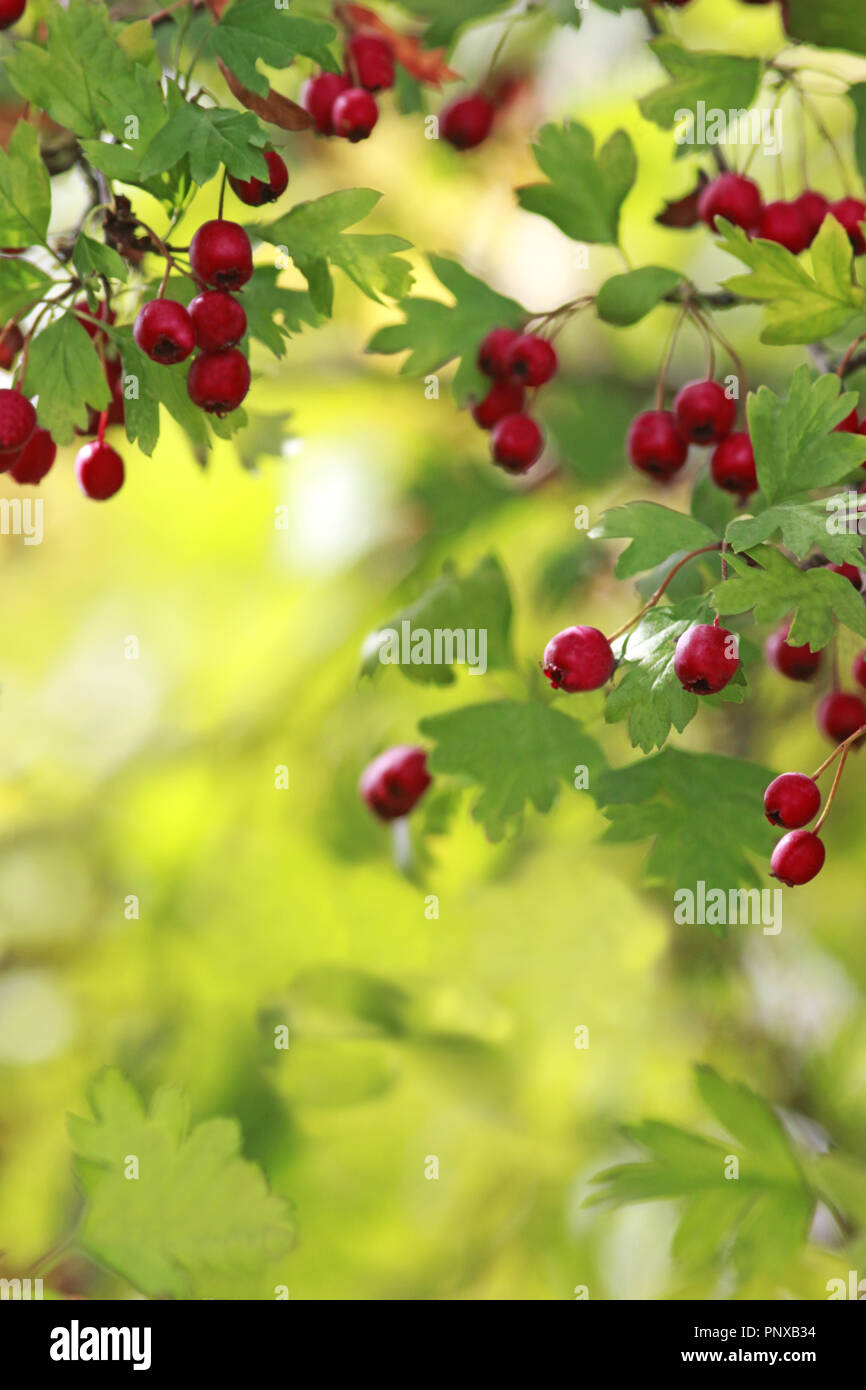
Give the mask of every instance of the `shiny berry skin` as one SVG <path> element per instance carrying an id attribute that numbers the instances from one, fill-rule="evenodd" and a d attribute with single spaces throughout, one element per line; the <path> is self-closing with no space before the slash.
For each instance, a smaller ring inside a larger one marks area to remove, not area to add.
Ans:
<path id="1" fill-rule="evenodd" d="M 511 382 L 531 387 L 538 387 L 551 380 L 557 371 L 558 361 L 555 350 L 550 342 L 533 334 L 521 334 L 513 341 L 506 355 L 506 375 Z"/>
<path id="2" fill-rule="evenodd" d="M 789 625 L 785 625 L 769 636 L 765 645 L 765 657 L 774 668 L 789 679 L 801 682 L 811 680 L 820 668 L 823 657 L 822 651 L 814 651 L 807 645 L 792 645 L 787 642 Z"/>
<path id="3" fill-rule="evenodd" d="M 4 329 L 0 327 L 0 368 L 8 370 L 23 346 L 24 339 L 20 329 L 17 324 L 11 324 Z"/>
<path id="4" fill-rule="evenodd" d="M 235 298 L 221 290 L 206 290 L 194 298 L 189 305 L 189 314 L 194 326 L 196 346 L 204 351 L 216 351 L 235 346 L 244 336 L 247 326 L 247 317 L 242 304 Z"/>
<path id="5" fill-rule="evenodd" d="M 372 34 L 354 34 L 349 42 L 347 52 L 347 67 L 355 74 L 359 86 L 371 92 L 392 88 L 394 84 L 395 72 L 394 56 L 390 45 L 382 37 Z"/>
<path id="6" fill-rule="evenodd" d="M 711 459 L 710 470 L 713 481 L 721 488 L 743 498 L 757 489 L 758 485 L 753 449 L 748 432 L 736 432 L 729 435 L 715 449 Z"/>
<path id="7" fill-rule="evenodd" d="M 857 409 L 855 408 L 841 421 L 834 427 L 834 432 L 840 432 L 855 433 L 859 432 L 859 426 Z"/>
<path id="8" fill-rule="evenodd" d="M 249 280 L 253 272 L 252 252 L 250 242 L 246 232 L 239 224 L 222 219 L 215 219 L 202 224 L 193 236 L 189 251 L 191 267 L 198 279 L 205 284 L 229 291 L 238 289 Z"/>
<path id="9" fill-rule="evenodd" d="M 491 449 L 493 460 L 509 473 L 521 474 L 529 470 L 541 455 L 544 448 L 544 436 L 540 427 L 534 419 L 521 413 L 512 413 L 501 418 L 493 428 L 491 438 Z"/>
<path id="10" fill-rule="evenodd" d="M 777 201 L 765 205 L 755 234 L 758 238 L 768 240 L 784 247 L 797 256 L 809 246 L 813 238 L 810 224 L 803 212 L 793 202 Z"/>
<path id="11" fill-rule="evenodd" d="M 737 402 L 727 396 L 722 386 L 712 380 L 689 382 L 680 391 L 674 400 L 673 411 L 677 427 L 684 438 L 695 444 L 704 445 L 718 443 L 730 433 L 736 420 Z"/>
<path id="12" fill-rule="evenodd" d="M 821 228 L 830 208 L 830 203 L 823 195 L 815 191 L 807 190 L 794 200 L 793 206 L 797 207 L 805 219 L 809 229 L 810 245 Z"/>
<path id="13" fill-rule="evenodd" d="M 21 17 L 26 7 L 26 0 L 0 0 L 0 31 L 7 29 Z"/>
<path id="14" fill-rule="evenodd" d="M 152 361 L 165 365 L 170 365 L 184 361 L 191 353 L 195 345 L 195 329 L 189 313 L 185 307 L 176 301 L 157 298 L 145 304 L 139 312 L 134 323 L 133 334 L 136 344 Z"/>
<path id="15" fill-rule="evenodd" d="M 788 886 L 798 886 L 809 882 L 819 873 L 825 861 L 825 848 L 818 835 L 803 829 L 795 829 L 786 834 L 776 846 L 771 858 L 770 870 L 772 875 Z"/>
<path id="16" fill-rule="evenodd" d="M 508 328 L 495 328 L 490 331 L 481 342 L 478 351 L 477 363 L 480 370 L 489 377 L 496 379 L 505 379 L 508 374 L 508 357 L 513 344 L 523 336 L 518 331 Z"/>
<path id="17" fill-rule="evenodd" d="M 249 364 L 243 354 L 236 347 L 220 351 L 202 353 L 195 358 L 190 368 L 187 383 L 188 393 L 193 403 L 209 413 L 223 415 L 237 408 L 246 396 L 251 380 Z"/>
<path id="18" fill-rule="evenodd" d="M 553 637 L 546 646 L 543 659 L 543 673 L 553 688 L 572 693 L 596 690 L 608 682 L 615 668 L 616 660 L 609 642 L 602 632 L 592 626 L 573 626 L 562 631 Z"/>
<path id="19" fill-rule="evenodd" d="M 700 196 L 698 207 L 699 217 L 713 230 L 715 226 L 715 218 L 720 215 L 730 222 L 748 231 L 752 231 L 760 220 L 763 203 L 760 190 L 755 182 L 744 176 L 729 172 L 720 175 L 709 183 Z"/>
<path id="20" fill-rule="evenodd" d="M 444 107 L 439 116 L 439 128 L 441 136 L 456 149 L 462 151 L 477 147 L 489 136 L 495 116 L 495 107 L 481 92 L 465 96 L 457 97 Z"/>
<path id="21" fill-rule="evenodd" d="M 802 773 L 785 773 L 774 779 L 764 791 L 764 806 L 766 817 L 772 824 L 788 829 L 798 829 L 808 824 L 817 814 L 821 805 L 821 794 L 814 780 Z"/>
<path id="22" fill-rule="evenodd" d="M 332 122 L 335 135 L 348 139 L 352 143 L 356 143 L 369 137 L 377 122 L 379 113 L 377 104 L 373 96 L 362 87 L 353 87 L 342 93 L 335 101 L 332 112 Z"/>
<path id="23" fill-rule="evenodd" d="M 124 465 L 121 456 L 111 447 L 96 440 L 80 448 L 76 458 L 76 477 L 82 492 L 91 500 L 106 500 L 118 492 L 124 481 Z"/>
<path id="24" fill-rule="evenodd" d="M 846 197 L 830 205 L 830 212 L 841 224 L 847 233 L 855 254 L 859 256 L 866 252 L 866 240 L 861 229 L 861 225 L 866 219 L 866 203 L 856 198 Z"/>
<path id="25" fill-rule="evenodd" d="M 287 168 L 282 158 L 274 150 L 264 150 L 263 154 L 267 164 L 269 177 L 267 181 L 254 177 L 244 181 L 229 175 L 228 182 L 239 199 L 248 206 L 260 206 L 277 200 L 288 186 L 289 176 Z"/>
<path id="26" fill-rule="evenodd" d="M 678 429 L 671 411 L 655 410 L 641 413 L 632 421 L 627 438 L 627 450 L 630 461 L 635 468 L 661 481 L 666 481 L 679 471 L 687 460 L 688 444 Z"/>
<path id="27" fill-rule="evenodd" d="M 866 651 L 861 651 L 854 660 L 852 671 L 853 678 L 862 687 L 866 688 Z"/>
<path id="28" fill-rule="evenodd" d="M 426 752 L 422 749 L 410 746 L 395 746 L 385 751 L 370 763 L 362 774 L 359 785 L 360 795 L 371 811 L 382 820 L 390 821 L 407 815 L 424 795 L 432 780 L 426 766 Z"/>
<path id="29" fill-rule="evenodd" d="M 37 485 L 51 468 L 56 458 L 57 447 L 48 430 L 37 427 L 27 444 L 18 456 L 14 464 L 8 470 L 10 475 L 18 484 Z"/>
<path id="30" fill-rule="evenodd" d="M 857 695 L 841 691 L 837 691 L 824 697 L 818 706 L 817 715 L 818 727 L 835 743 L 840 743 L 856 732 L 861 726 L 866 725 L 866 703 Z"/>
<path id="31" fill-rule="evenodd" d="M 28 442 L 36 427 L 36 412 L 30 401 L 17 390 L 7 389 L 0 389 L 0 469 L 4 468 L 2 455 L 16 453 L 23 449 Z M 8 459 L 4 467 L 11 466 Z"/>
<path id="32" fill-rule="evenodd" d="M 526 392 L 522 386 L 503 381 L 497 381 L 492 384 L 488 394 L 472 410 L 472 416 L 478 426 L 485 430 L 491 430 L 505 415 L 516 414 L 522 411 Z"/>
<path id="33" fill-rule="evenodd" d="M 333 135 L 333 109 L 336 99 L 351 88 L 351 81 L 343 75 L 328 72 L 311 79 L 303 87 L 301 97 L 302 104 L 313 119 L 316 132 L 325 135 Z"/>
<path id="34" fill-rule="evenodd" d="M 846 578 L 860 593 L 862 585 L 862 574 L 859 568 L 847 562 L 839 564 L 828 564 L 827 569 Z"/>
<path id="35" fill-rule="evenodd" d="M 683 688 L 697 696 L 716 693 L 725 687 L 735 674 L 739 666 L 736 638 L 725 628 L 709 624 L 697 624 L 681 635 L 675 648 L 674 663 L 675 672 Z"/>

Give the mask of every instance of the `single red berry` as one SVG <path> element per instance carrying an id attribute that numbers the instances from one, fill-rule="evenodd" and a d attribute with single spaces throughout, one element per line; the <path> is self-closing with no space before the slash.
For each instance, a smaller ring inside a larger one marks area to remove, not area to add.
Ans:
<path id="1" fill-rule="evenodd" d="M 521 334 L 513 341 L 506 355 L 506 372 L 508 379 L 513 382 L 531 387 L 538 387 L 551 380 L 556 373 L 558 362 L 555 350 L 550 342 L 533 334 Z"/>
<path id="2" fill-rule="evenodd" d="M 736 432 L 731 434 L 716 447 L 711 458 L 710 471 L 714 482 L 723 489 L 739 496 L 744 497 L 757 489 L 758 485 L 753 449 L 748 432 Z"/>
<path id="3" fill-rule="evenodd" d="M 238 289 L 249 280 L 253 272 L 252 252 L 249 238 L 243 227 L 236 223 L 222 219 L 215 219 L 202 224 L 192 238 L 189 253 L 192 270 L 202 283 L 229 291 Z"/>
<path id="4" fill-rule="evenodd" d="M 116 321 L 116 315 L 114 310 L 110 309 L 104 300 L 99 301 L 95 311 L 91 311 L 87 299 L 80 299 L 74 304 L 73 309 L 82 326 L 94 342 L 99 340 L 106 344 L 108 343 L 108 335 L 90 320 L 95 319 L 110 326 L 114 325 Z M 82 317 L 85 313 L 89 318 Z"/>
<path id="5" fill-rule="evenodd" d="M 829 211 L 841 224 L 847 233 L 855 254 L 859 256 L 866 252 L 866 240 L 861 229 L 861 225 L 866 219 L 866 203 L 856 198 L 846 197 L 832 204 Z"/>
<path id="6" fill-rule="evenodd" d="M 426 754 L 423 749 L 410 746 L 395 746 L 385 751 L 370 763 L 362 774 L 359 785 L 360 795 L 371 811 L 382 820 L 388 821 L 407 815 L 424 795 L 432 780 L 426 766 Z"/>
<path id="7" fill-rule="evenodd" d="M 834 427 L 834 432 L 846 432 L 855 433 L 859 432 L 858 410 L 855 408 L 841 421 Z"/>
<path id="8" fill-rule="evenodd" d="M 714 694 L 724 688 L 736 673 L 739 663 L 737 638 L 726 629 L 710 624 L 696 624 L 681 635 L 675 648 L 674 671 L 685 690 L 698 695 Z"/>
<path id="9" fill-rule="evenodd" d="M 439 119 L 439 128 L 441 136 L 456 149 L 462 151 L 477 147 L 486 139 L 491 130 L 495 115 L 495 109 L 491 101 L 480 92 L 455 98 L 442 109 Z"/>
<path id="10" fill-rule="evenodd" d="M 0 30 L 5 30 L 15 23 L 22 15 L 26 7 L 26 0 L 0 0 Z"/>
<path id="11" fill-rule="evenodd" d="M 195 345 L 195 329 L 189 313 L 185 307 L 176 301 L 161 299 L 155 299 L 145 304 L 140 310 L 134 323 L 133 334 L 136 344 L 152 361 L 166 365 L 182 362 L 189 356 Z"/>
<path id="12" fill-rule="evenodd" d="M 189 313 L 195 329 L 196 345 L 204 351 L 215 351 L 235 346 L 244 336 L 247 326 L 247 316 L 241 303 L 235 298 L 221 290 L 206 290 L 194 298 L 189 305 Z"/>
<path id="13" fill-rule="evenodd" d="M 359 86 L 371 92 L 393 88 L 395 77 L 395 66 L 393 52 L 390 45 L 384 38 L 374 34 L 354 34 L 347 45 L 347 66 L 356 75 Z"/>
<path id="14" fill-rule="evenodd" d="M 861 651 L 854 660 L 852 671 L 855 681 L 866 689 L 866 651 Z"/>
<path id="15" fill-rule="evenodd" d="M 518 331 L 508 328 L 493 328 L 483 339 L 478 350 L 477 364 L 482 372 L 494 379 L 505 379 L 508 374 L 508 359 L 511 348 L 522 336 Z"/>
<path id="16" fill-rule="evenodd" d="M 8 370 L 23 346 L 24 339 L 20 329 L 14 322 L 5 328 L 0 328 L 0 368 Z"/>
<path id="17" fill-rule="evenodd" d="M 795 829 L 786 834 L 777 844 L 771 858 L 771 874 L 788 886 L 802 885 L 810 881 L 819 873 L 825 861 L 825 846 L 817 835 L 803 829 Z"/>
<path id="18" fill-rule="evenodd" d="M 776 201 L 765 205 L 756 232 L 757 237 L 779 244 L 796 256 L 809 246 L 812 240 L 811 225 L 803 211 L 794 202 Z"/>
<path id="19" fill-rule="evenodd" d="M 635 468 L 661 481 L 666 481 L 681 469 L 687 458 L 688 444 L 678 429 L 672 413 L 664 410 L 654 410 L 641 413 L 633 421 L 629 429 L 627 440 L 628 457 Z"/>
<path id="20" fill-rule="evenodd" d="M 82 492 L 89 498 L 95 500 L 106 500 L 118 492 L 124 481 L 124 464 L 120 455 L 107 444 L 95 440 L 80 448 L 76 458 L 76 477 Z"/>
<path id="21" fill-rule="evenodd" d="M 34 485 L 38 484 L 51 468 L 55 460 L 57 447 L 48 431 L 38 427 L 9 470 L 9 474 L 17 483 Z"/>
<path id="22" fill-rule="evenodd" d="M 325 135 L 333 135 L 333 109 L 336 98 L 351 88 L 351 81 L 345 75 L 326 72 L 308 80 L 304 85 L 301 95 L 302 104 L 313 119 L 316 132 Z"/>
<path id="23" fill-rule="evenodd" d="M 0 455 L 17 453 L 25 447 L 36 427 L 36 412 L 30 401 L 17 390 L 9 389 L 0 389 Z M 8 459 L 5 467 L 10 466 Z"/>
<path id="24" fill-rule="evenodd" d="M 805 218 L 809 229 L 810 245 L 817 234 L 830 210 L 830 203 L 823 195 L 815 191 L 807 190 L 794 200 L 794 204 Z"/>
<path id="25" fill-rule="evenodd" d="M 490 430 L 505 416 L 522 412 L 526 392 L 522 386 L 503 381 L 495 381 L 484 399 L 473 407 L 472 414 L 477 425 L 484 430 Z"/>
<path id="26" fill-rule="evenodd" d="M 377 104 L 373 96 L 362 87 L 352 87 L 338 96 L 334 104 L 332 114 L 333 130 L 336 135 L 347 139 L 352 143 L 356 143 L 369 137 L 377 122 L 379 113 Z"/>
<path id="27" fill-rule="evenodd" d="M 764 806 L 766 817 L 772 824 L 788 829 L 796 829 L 807 825 L 817 814 L 821 804 L 821 794 L 814 780 L 802 773 L 785 773 L 775 778 L 766 789 L 764 795 Z"/>
<path id="28" fill-rule="evenodd" d="M 713 230 L 716 217 L 720 216 L 747 231 L 752 231 L 759 222 L 763 204 L 759 187 L 747 177 L 729 172 L 720 175 L 709 183 L 700 196 L 698 207 L 699 217 Z"/>
<path id="29" fill-rule="evenodd" d="M 692 443 L 704 445 L 718 443 L 730 433 L 736 420 L 737 402 L 726 395 L 724 388 L 713 380 L 693 381 L 683 387 L 675 398 L 673 409 L 677 427 L 682 435 Z"/>
<path id="30" fill-rule="evenodd" d="M 862 585 L 862 574 L 859 568 L 852 564 L 845 562 L 839 564 L 834 563 L 827 566 L 829 570 L 842 576 L 847 579 L 860 593 Z"/>
<path id="31" fill-rule="evenodd" d="M 785 625 L 769 636 L 765 645 L 765 655 L 768 662 L 787 678 L 796 681 L 807 681 L 812 679 L 820 667 L 823 655 L 822 651 L 814 651 L 807 645 L 790 645 L 787 640 L 790 625 Z"/>
<path id="32" fill-rule="evenodd" d="M 493 428 L 491 439 L 491 449 L 493 460 L 507 472 L 521 474 L 529 470 L 542 454 L 544 446 L 544 436 L 540 427 L 532 417 L 519 413 L 512 413 L 501 418 Z"/>
<path id="33" fill-rule="evenodd" d="M 268 180 L 266 181 L 254 176 L 247 180 L 243 180 L 230 176 L 228 180 L 233 190 L 242 202 L 250 206 L 260 206 L 274 201 L 280 197 L 288 185 L 289 177 L 287 168 L 282 158 L 273 150 L 262 151 L 268 167 Z"/>
<path id="34" fill-rule="evenodd" d="M 546 646 L 543 659 L 543 673 L 553 688 L 572 693 L 596 690 L 608 682 L 615 668 L 616 660 L 609 642 L 602 632 L 592 626 L 572 626 L 556 634 Z"/>
<path id="35" fill-rule="evenodd" d="M 246 396 L 251 378 L 248 361 L 238 349 L 232 348 L 220 351 L 202 353 L 195 358 L 190 369 L 187 382 L 188 393 L 193 403 L 209 413 L 223 415 L 237 408 Z"/>
<path id="36" fill-rule="evenodd" d="M 836 691 L 824 697 L 818 706 L 817 715 L 818 727 L 835 743 L 842 742 L 853 734 L 862 726 L 866 725 L 866 703 L 858 696 L 849 692 Z"/>

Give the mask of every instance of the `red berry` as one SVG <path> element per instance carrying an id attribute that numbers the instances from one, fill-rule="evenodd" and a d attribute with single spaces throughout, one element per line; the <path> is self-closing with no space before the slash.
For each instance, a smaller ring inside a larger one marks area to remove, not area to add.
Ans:
<path id="1" fill-rule="evenodd" d="M 252 253 L 249 239 L 245 230 L 238 224 L 221 218 L 203 223 L 192 237 L 189 253 L 192 270 L 201 282 L 226 290 L 236 290 L 249 280 L 253 272 Z"/>
<path id="2" fill-rule="evenodd" d="M 260 206 L 274 201 L 280 197 L 287 187 L 289 180 L 288 170 L 282 158 L 274 150 L 264 150 L 264 155 L 268 168 L 269 179 L 265 181 L 257 177 L 243 180 L 230 176 L 228 181 L 235 193 L 244 204 L 251 206 Z"/>
<path id="3" fill-rule="evenodd" d="M 687 383 L 675 398 L 673 409 L 677 427 L 684 438 L 694 443 L 704 445 L 719 442 L 729 434 L 736 420 L 737 404 L 735 400 L 727 396 L 722 386 L 713 381 L 705 380 Z"/>
<path id="4" fill-rule="evenodd" d="M 785 625 L 769 636 L 765 645 L 765 655 L 768 662 L 789 679 L 796 681 L 807 681 L 813 678 L 822 664 L 822 651 L 814 651 L 807 645 L 791 645 L 786 641 L 790 625 Z"/>
<path id="5" fill-rule="evenodd" d="M 794 204 L 805 218 L 809 229 L 810 244 L 817 234 L 830 210 L 830 203 L 823 195 L 815 191 L 807 190 L 794 200 Z M 750 0 L 753 4 L 754 0 Z"/>
<path id="6" fill-rule="evenodd" d="M 551 380 L 557 370 L 558 362 L 555 350 L 550 342 L 533 334 L 524 334 L 518 336 L 512 343 L 506 355 L 506 372 L 508 379 L 516 383 L 532 387 L 538 387 Z"/>
<path id="7" fill-rule="evenodd" d="M 17 390 L 7 389 L 0 389 L 0 455 L 16 453 L 24 448 L 36 428 L 36 412 L 30 401 Z M 6 459 L 5 467 L 10 467 L 10 460 Z M 4 461 L 0 457 L 0 466 Z"/>
<path id="8" fill-rule="evenodd" d="M 90 320 L 94 318 L 111 326 L 116 322 L 116 314 L 103 300 L 99 301 L 95 311 L 91 311 L 87 299 L 80 299 L 74 304 L 73 309 L 82 326 L 94 342 L 99 340 L 107 344 L 108 336 Z M 90 318 L 82 318 L 82 314 L 88 314 Z"/>
<path id="9" fill-rule="evenodd" d="M 866 651 L 861 651 L 857 656 L 853 664 L 852 673 L 855 681 L 866 689 Z"/>
<path id="10" fill-rule="evenodd" d="M 774 779 L 764 792 L 764 807 L 767 818 L 772 824 L 789 829 L 797 829 L 809 823 L 817 814 L 821 804 L 821 794 L 814 780 L 802 773 L 785 773 Z"/>
<path id="11" fill-rule="evenodd" d="M 801 829 L 795 829 L 786 834 L 778 843 L 772 855 L 770 868 L 772 875 L 788 886 L 802 885 L 813 879 L 820 871 L 825 861 L 825 847 L 817 834 Z"/>
<path id="12" fill-rule="evenodd" d="M 676 645 L 674 659 L 674 671 L 685 690 L 698 695 L 714 694 L 724 688 L 736 673 L 739 663 L 737 640 L 729 631 L 719 626 L 708 624 L 697 624 L 682 634 Z"/>
<path id="13" fill-rule="evenodd" d="M 480 344 L 477 361 L 481 371 L 493 379 L 505 379 L 508 374 L 508 356 L 514 343 L 523 336 L 517 331 L 509 328 L 494 328 L 487 334 Z"/>
<path id="14" fill-rule="evenodd" d="M 817 715 L 818 727 L 835 743 L 842 742 L 856 732 L 861 726 L 866 725 L 866 703 L 857 695 L 841 691 L 837 691 L 824 697 L 818 706 Z"/>
<path id="15" fill-rule="evenodd" d="M 616 660 L 609 642 L 602 632 L 592 626 L 573 626 L 562 631 L 553 637 L 544 649 L 543 672 L 554 689 L 561 689 L 568 693 L 582 692 L 598 689 L 609 680 L 615 668 Z"/>
<path id="16" fill-rule="evenodd" d="M 715 226 L 715 217 L 720 216 L 749 232 L 759 223 L 762 209 L 762 196 L 756 183 L 742 175 L 728 172 L 721 175 L 711 181 L 702 192 L 698 206 L 699 216 L 713 230 Z"/>
<path id="17" fill-rule="evenodd" d="M 652 410 L 638 415 L 631 424 L 627 439 L 627 452 L 632 465 L 639 470 L 661 481 L 667 481 L 684 465 L 688 452 L 688 444 L 678 429 L 672 413 L 664 410 Z"/>
<path id="18" fill-rule="evenodd" d="M 455 148 L 462 151 L 476 147 L 486 139 L 491 130 L 495 114 L 495 108 L 488 98 L 479 93 L 456 97 L 442 109 L 439 119 L 440 135 Z"/>
<path id="19" fill-rule="evenodd" d="M 777 201 L 765 205 L 758 226 L 756 234 L 759 238 L 768 240 L 781 245 L 795 255 L 799 254 L 809 246 L 812 240 L 811 225 L 806 216 L 796 203 L 781 201 Z"/>
<path id="20" fill-rule="evenodd" d="M 124 482 L 124 466 L 122 458 L 114 449 L 95 439 L 81 448 L 76 456 L 76 477 L 82 492 L 89 498 L 95 500 L 106 500 L 115 494 Z"/>
<path id="21" fill-rule="evenodd" d="M 847 579 L 860 593 L 862 584 L 862 575 L 860 569 L 854 565 L 846 562 L 839 564 L 830 564 L 826 567 L 831 571 L 840 575 Z"/>
<path id="22" fill-rule="evenodd" d="M 385 751 L 370 763 L 362 774 L 359 785 L 360 795 L 371 811 L 381 819 L 388 821 L 407 815 L 425 793 L 432 780 L 426 766 L 426 754 L 423 749 L 409 746 L 396 746 Z"/>
<path id="23" fill-rule="evenodd" d="M 353 87 L 340 94 L 334 103 L 332 113 L 333 130 L 336 135 L 347 139 L 352 143 L 356 143 L 369 137 L 378 120 L 378 106 L 373 96 L 362 87 Z"/>
<path id="24" fill-rule="evenodd" d="M 758 485 L 753 449 L 748 432 L 736 432 L 731 434 L 716 447 L 712 456 L 710 470 L 714 482 L 723 489 L 739 496 L 744 497 L 757 489 Z"/>
<path id="25" fill-rule="evenodd" d="M 846 432 L 855 433 L 859 432 L 859 426 L 857 409 L 855 408 L 841 421 L 834 427 L 834 432 Z"/>
<path id="26" fill-rule="evenodd" d="M 321 134 L 334 135 L 332 115 L 334 104 L 338 96 L 350 89 L 351 81 L 343 75 L 328 72 L 311 79 L 303 87 L 301 97 L 302 103 L 309 114 L 313 117 L 315 129 Z"/>
<path id="27" fill-rule="evenodd" d="M 19 484 L 37 485 L 51 468 L 56 457 L 57 447 L 48 431 L 42 428 L 37 428 L 9 471 L 10 476 Z"/>
<path id="28" fill-rule="evenodd" d="M 359 86 L 373 92 L 393 87 L 395 76 L 394 56 L 390 44 L 383 38 L 374 34 L 356 34 L 348 41 L 347 66 L 356 75 Z"/>
<path id="29" fill-rule="evenodd" d="M 535 420 L 520 412 L 503 416 L 494 426 L 491 437 L 493 460 L 508 472 L 520 474 L 526 472 L 540 457 L 544 447 L 544 438 L 542 430 Z"/>
<path id="30" fill-rule="evenodd" d="M 4 329 L 0 329 L 0 368 L 8 370 L 25 342 L 23 336 L 18 325 L 13 323 Z"/>
<path id="31" fill-rule="evenodd" d="M 194 298 L 189 305 L 189 313 L 195 329 L 196 346 L 205 351 L 215 351 L 235 346 L 243 337 L 246 331 L 247 319 L 243 306 L 237 299 L 221 290 L 206 290 Z"/>
<path id="32" fill-rule="evenodd" d="M 0 0 L 0 31 L 8 28 L 20 19 L 26 7 L 26 0 Z"/>
<path id="33" fill-rule="evenodd" d="M 504 416 L 522 412 L 526 392 L 522 386 L 503 381 L 495 381 L 482 401 L 473 407 L 472 414 L 476 423 L 484 430 L 491 430 Z"/>
<path id="34" fill-rule="evenodd" d="M 185 307 L 178 302 L 164 299 L 156 299 L 145 304 L 139 312 L 134 323 L 133 334 L 136 344 L 154 362 L 169 365 L 181 362 L 189 356 L 195 345 L 195 329 L 189 313 Z"/>
<path id="35" fill-rule="evenodd" d="M 866 240 L 861 229 L 861 225 L 866 219 L 866 204 L 857 198 L 847 197 L 832 204 L 829 211 L 841 224 L 847 233 L 855 254 L 859 256 L 866 252 Z"/>
<path id="36" fill-rule="evenodd" d="M 193 403 L 207 412 L 222 415 L 236 409 L 246 396 L 251 379 L 248 361 L 238 349 L 232 348 L 221 351 L 202 353 L 195 358 L 190 369 L 187 383 L 188 393 Z"/>

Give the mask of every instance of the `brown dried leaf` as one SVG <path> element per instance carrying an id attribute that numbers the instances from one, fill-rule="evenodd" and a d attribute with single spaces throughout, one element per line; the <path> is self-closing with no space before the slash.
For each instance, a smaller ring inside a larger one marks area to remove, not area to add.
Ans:
<path id="1" fill-rule="evenodd" d="M 340 14 L 353 30 L 375 33 L 385 39 L 391 47 L 396 61 L 412 76 L 419 81 L 439 86 L 444 82 L 458 79 L 460 75 L 449 68 L 444 60 L 445 48 L 425 50 L 418 39 L 396 32 L 376 14 L 362 5 L 346 4 L 339 7 Z"/>
<path id="2" fill-rule="evenodd" d="M 269 88 L 268 96 L 263 98 L 245 87 L 225 64 L 219 59 L 219 67 L 226 82 L 236 99 L 266 122 L 289 131 L 297 131 L 309 129 L 313 124 L 313 119 L 306 110 L 291 100 Z"/>
<path id="3" fill-rule="evenodd" d="M 693 227 L 699 222 L 698 204 L 702 191 L 710 181 L 705 172 L 701 169 L 697 186 L 690 193 L 679 199 L 665 204 L 663 211 L 655 217 L 656 223 L 663 226 L 680 229 Z"/>

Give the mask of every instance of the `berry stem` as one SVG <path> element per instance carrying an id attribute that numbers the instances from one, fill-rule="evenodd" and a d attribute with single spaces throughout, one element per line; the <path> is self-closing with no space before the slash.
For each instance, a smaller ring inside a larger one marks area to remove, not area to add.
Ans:
<path id="1" fill-rule="evenodd" d="M 97 437 L 100 445 L 104 444 L 104 440 L 108 419 L 108 411 L 103 411 L 100 416 L 98 428 L 98 433 Z"/>
<path id="2" fill-rule="evenodd" d="M 723 542 L 718 542 L 695 550 L 680 559 L 671 569 L 661 584 L 638 612 L 629 620 L 614 632 L 608 636 L 608 642 L 612 642 L 621 636 L 637 623 L 650 609 L 656 605 L 677 573 L 688 563 L 701 554 L 720 551 Z"/>
<path id="3" fill-rule="evenodd" d="M 656 392 L 656 409 L 663 410 L 665 386 L 667 375 L 674 353 L 680 330 L 687 316 L 691 313 L 688 303 L 684 303 L 672 329 L 660 368 Z"/>
<path id="4" fill-rule="evenodd" d="M 217 214 L 218 220 L 223 220 L 223 215 L 225 194 L 228 175 L 228 169 L 224 166 L 220 189 Z"/>
<path id="5" fill-rule="evenodd" d="M 829 766 L 833 763 L 844 749 L 847 754 L 848 747 L 866 733 L 866 725 L 862 725 L 857 729 L 846 740 L 842 741 L 824 761 L 812 776 L 811 780 L 816 781 Z"/>
<path id="6" fill-rule="evenodd" d="M 860 344 L 866 341 L 866 332 L 857 337 L 847 350 L 841 360 L 836 370 L 836 374 L 843 380 L 853 356 Z"/>
<path id="7" fill-rule="evenodd" d="M 820 816 L 813 829 L 813 834 L 818 835 L 834 800 L 850 749 L 848 741 L 846 741 L 836 773 L 831 788 Z"/>

